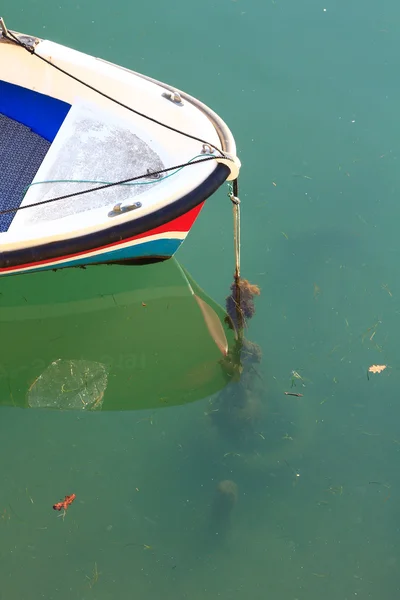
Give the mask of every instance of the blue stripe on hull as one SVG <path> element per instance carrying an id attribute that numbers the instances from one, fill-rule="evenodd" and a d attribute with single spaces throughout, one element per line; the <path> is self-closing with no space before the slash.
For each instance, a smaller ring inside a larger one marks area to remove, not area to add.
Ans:
<path id="1" fill-rule="evenodd" d="M 107 262 L 128 260 L 132 258 L 137 258 L 155 256 L 171 256 L 177 251 L 183 240 L 171 239 L 160 239 L 116 250 L 104 253 L 94 256 L 71 261 L 71 262 L 63 263 L 68 266 L 87 264 L 92 264 L 100 261 L 103 262 Z"/>
<path id="2" fill-rule="evenodd" d="M 81 266 L 99 263 L 105 263 L 122 261 L 126 261 L 133 259 L 164 257 L 172 257 L 181 245 L 184 240 L 174 239 L 164 239 L 156 240 L 103 253 L 88 257 L 72 259 L 59 264 L 44 265 L 40 265 L 36 268 L 28 268 L 21 271 L 16 271 L 16 273 L 33 272 L 68 267 Z M 0 275 L 11 275 L 15 272 L 10 272 L 0 273 Z"/>

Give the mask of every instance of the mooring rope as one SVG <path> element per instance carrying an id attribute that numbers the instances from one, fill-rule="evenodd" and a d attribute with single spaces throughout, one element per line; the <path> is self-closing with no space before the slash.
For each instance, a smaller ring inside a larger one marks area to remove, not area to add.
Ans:
<path id="1" fill-rule="evenodd" d="M 238 181 L 239 180 L 235 179 L 232 184 L 231 192 L 228 194 L 233 206 L 234 234 L 234 242 L 235 264 L 235 272 L 234 276 L 237 281 L 240 279 L 240 252 L 241 248 L 240 233 L 240 200 L 238 196 Z"/>
<path id="2" fill-rule="evenodd" d="M 243 338 L 243 332 L 245 325 L 245 321 L 242 306 L 240 279 L 240 253 L 241 249 L 240 234 L 240 200 L 238 196 L 238 181 L 236 178 L 232 183 L 230 191 L 228 195 L 232 203 L 233 209 L 233 222 L 234 244 L 235 267 L 234 276 L 234 281 L 231 287 L 232 291 L 232 295 L 231 297 L 234 303 L 236 320 L 236 328 L 239 342 L 241 342 Z"/>

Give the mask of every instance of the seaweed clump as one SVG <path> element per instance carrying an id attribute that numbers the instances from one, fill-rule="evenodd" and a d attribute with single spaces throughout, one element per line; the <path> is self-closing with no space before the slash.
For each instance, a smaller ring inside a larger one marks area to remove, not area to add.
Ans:
<path id="1" fill-rule="evenodd" d="M 260 289 L 258 285 L 252 284 L 246 279 L 239 278 L 234 280 L 230 288 L 231 293 L 226 300 L 226 306 L 227 312 L 231 321 L 234 325 L 236 329 L 241 329 L 246 326 L 246 322 L 254 316 L 255 310 L 254 297 L 260 295 Z"/>

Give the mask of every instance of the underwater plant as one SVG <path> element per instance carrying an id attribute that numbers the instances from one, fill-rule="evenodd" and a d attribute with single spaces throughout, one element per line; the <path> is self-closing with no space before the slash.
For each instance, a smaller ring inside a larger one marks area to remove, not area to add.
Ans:
<path id="1" fill-rule="evenodd" d="M 219 535 L 225 535 L 229 529 L 231 522 L 232 511 L 237 502 L 238 494 L 238 486 L 233 480 L 223 480 L 218 483 L 215 493 L 211 508 L 211 518 L 210 522 L 213 532 Z"/>

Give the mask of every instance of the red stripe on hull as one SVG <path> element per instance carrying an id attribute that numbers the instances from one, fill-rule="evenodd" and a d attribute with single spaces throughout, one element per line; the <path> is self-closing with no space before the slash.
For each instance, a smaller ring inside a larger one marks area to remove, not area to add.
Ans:
<path id="1" fill-rule="evenodd" d="M 188 232 L 192 226 L 197 217 L 201 210 L 204 204 L 204 202 L 188 212 L 174 220 L 170 221 L 164 225 L 139 235 L 131 238 L 126 239 L 125 241 L 131 241 L 145 237 L 158 234 L 165 233 L 171 231 Z M 115 244 L 110 244 L 110 247 L 114 245 Z"/>
<path id="2" fill-rule="evenodd" d="M 83 253 L 95 252 L 100 250 L 116 248 L 120 245 L 146 237 L 169 232 L 170 231 L 182 232 L 187 233 L 192 226 L 200 212 L 205 202 L 203 202 L 183 215 L 159 227 L 147 231 L 141 234 L 109 244 L 88 250 L 85 250 Z M 26 264 L 10 267 L 0 268 L 0 272 L 10 272 L 21 269 L 49 263 L 61 260 L 79 257 L 81 253 L 80 252 L 71 254 Z"/>

